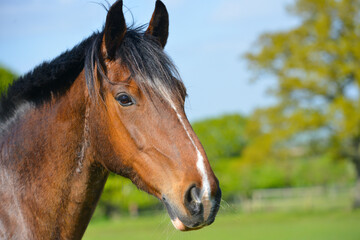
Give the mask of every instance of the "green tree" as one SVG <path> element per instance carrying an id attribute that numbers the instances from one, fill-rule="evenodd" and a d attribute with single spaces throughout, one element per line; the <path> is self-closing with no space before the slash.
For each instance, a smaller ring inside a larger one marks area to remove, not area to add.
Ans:
<path id="1" fill-rule="evenodd" d="M 16 75 L 7 69 L 3 67 L 0 67 L 0 95 L 5 91 L 10 83 L 15 79 Z"/>
<path id="2" fill-rule="evenodd" d="M 109 218 L 117 214 L 128 213 L 133 216 L 136 216 L 140 210 L 149 209 L 154 209 L 159 205 L 159 201 L 155 197 L 151 196 L 144 192 L 137 189 L 135 185 L 128 179 L 118 176 L 114 174 L 110 174 L 105 186 L 104 190 L 99 203 L 99 208 L 103 215 Z"/>
<path id="3" fill-rule="evenodd" d="M 269 91 L 277 100 L 277 104 L 269 108 L 257 110 L 249 121 L 247 132 L 252 138 L 250 145 L 244 151 L 244 159 L 260 160 L 269 156 L 275 156 L 280 159 L 288 159 L 297 155 L 331 152 L 334 159 L 347 159 L 354 163 L 357 174 L 357 187 L 354 207 L 360 207 L 360 0 L 298 0 L 288 11 L 301 19 L 301 23 L 296 28 L 284 32 L 265 34 L 260 37 L 257 44 L 258 48 L 246 55 L 250 67 L 255 73 L 255 80 L 266 77 L 274 77 L 278 83 Z"/>
<path id="4" fill-rule="evenodd" d="M 244 131 L 246 123 L 246 119 L 242 116 L 237 114 L 231 115 L 225 115 L 221 117 L 217 118 L 208 119 L 201 121 L 195 122 L 192 126 L 200 141 L 204 147 L 208 157 L 211 162 L 215 161 L 220 158 L 236 157 L 240 155 L 246 143 L 246 139 L 244 137 Z"/>

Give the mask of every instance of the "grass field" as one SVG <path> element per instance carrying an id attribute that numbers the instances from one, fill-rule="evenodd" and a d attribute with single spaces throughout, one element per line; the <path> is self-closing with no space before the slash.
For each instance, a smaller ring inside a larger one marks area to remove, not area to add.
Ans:
<path id="1" fill-rule="evenodd" d="M 111 221 L 99 220 L 91 223 L 88 228 L 83 239 L 88 240 L 137 239 L 180 239 L 189 240 L 193 239 L 200 240 L 220 240 L 234 239 L 255 240 L 356 240 L 360 240 L 360 211 L 340 210 L 327 211 L 321 211 L 262 213 L 234 213 L 220 214 L 217 218 L 213 225 L 198 231 L 188 232 L 180 232 L 175 230 L 171 224 L 169 218 L 166 214 L 149 217 L 129 218 L 122 218 L 118 220 Z"/>

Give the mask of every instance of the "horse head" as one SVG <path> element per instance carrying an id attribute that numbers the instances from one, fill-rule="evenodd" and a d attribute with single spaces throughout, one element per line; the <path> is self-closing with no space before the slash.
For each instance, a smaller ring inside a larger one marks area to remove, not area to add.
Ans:
<path id="1" fill-rule="evenodd" d="M 108 170 L 131 179 L 136 186 L 161 200 L 167 209 L 173 224 L 178 230 L 188 230 L 197 229 L 210 224 L 214 221 L 219 205 L 221 194 L 218 181 L 211 168 L 203 148 L 192 128 L 186 116 L 184 109 L 186 90 L 173 64 L 163 49 L 167 41 L 169 24 L 168 13 L 164 4 L 160 1 L 156 1 L 156 6 L 149 25 L 146 31 L 135 29 L 127 28 L 122 8 L 122 1 L 117 1 L 108 11 L 104 31 L 102 36 L 92 50 L 91 58 L 87 62 L 87 85 L 91 102 L 89 112 L 90 141 L 100 154 L 97 160 Z"/>

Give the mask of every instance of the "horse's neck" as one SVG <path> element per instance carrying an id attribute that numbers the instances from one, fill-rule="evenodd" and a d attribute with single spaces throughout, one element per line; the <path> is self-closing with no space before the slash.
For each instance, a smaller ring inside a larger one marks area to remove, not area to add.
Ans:
<path id="1" fill-rule="evenodd" d="M 0 159 L 0 163 L 3 169 L 0 173 L 0 200 L 7 201 L 9 206 L 17 209 L 15 215 L 6 209 L 0 208 L 0 223 L 4 223 L 1 213 L 16 217 L 14 226 L 21 225 L 30 230 L 30 234 L 35 238 L 57 239 L 80 238 L 84 232 L 99 198 L 107 177 L 107 171 L 88 156 L 93 156 L 87 137 L 87 106 L 86 102 L 84 76 L 82 72 L 67 93 L 58 100 L 53 100 L 50 104 L 46 104 L 38 109 L 29 109 L 16 124 L 12 124 L 11 134 L 5 135 L 6 142 L 0 142 L 1 151 L 6 152 Z M 7 190 L 3 187 L 10 183 L 17 192 Z M 11 178 L 4 179 L 5 174 Z M 13 228 L 14 232 L 20 229 Z M 1 235 L 1 224 L 0 225 L 0 237 Z"/>

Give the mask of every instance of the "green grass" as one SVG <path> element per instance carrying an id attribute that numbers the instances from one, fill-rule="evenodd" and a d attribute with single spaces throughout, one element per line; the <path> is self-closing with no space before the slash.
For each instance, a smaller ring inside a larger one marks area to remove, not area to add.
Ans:
<path id="1" fill-rule="evenodd" d="M 251 240 L 312 240 L 360 240 L 360 211 L 332 210 L 328 211 L 298 212 L 241 213 L 225 214 L 220 214 L 217 218 L 213 225 L 197 231 L 187 232 L 180 232 L 175 230 L 171 224 L 168 216 L 164 215 L 160 215 L 135 218 L 122 218 L 118 220 L 110 221 L 95 221 L 90 224 L 84 236 L 85 240 L 99 239 L 103 240 L 118 239 L 180 239 L 189 240 L 193 239 L 200 240 L 216 240 L 238 239 Z"/>

